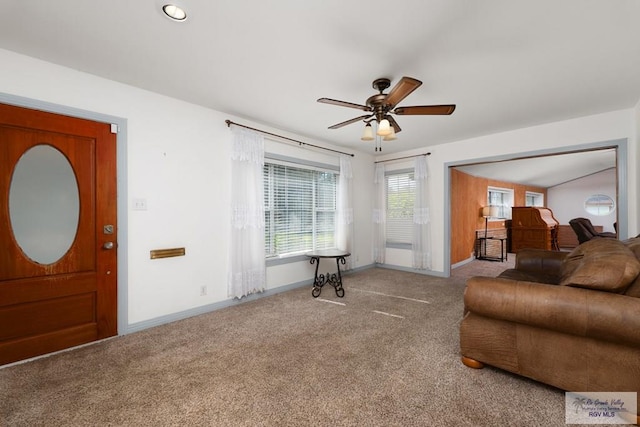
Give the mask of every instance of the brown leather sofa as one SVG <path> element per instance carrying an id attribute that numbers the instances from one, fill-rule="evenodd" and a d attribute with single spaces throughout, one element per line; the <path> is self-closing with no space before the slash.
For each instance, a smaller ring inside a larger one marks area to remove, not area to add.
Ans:
<path id="1" fill-rule="evenodd" d="M 548 384 L 567 391 L 580 392 L 640 392 L 640 237 L 623 241 L 607 238 L 595 238 L 578 246 L 571 253 L 530 249 L 517 252 L 515 268 L 506 271 L 496 278 L 474 277 L 468 280 L 464 296 L 465 312 L 460 328 L 460 345 L 463 364 L 473 368 L 480 368 L 486 364 Z"/>

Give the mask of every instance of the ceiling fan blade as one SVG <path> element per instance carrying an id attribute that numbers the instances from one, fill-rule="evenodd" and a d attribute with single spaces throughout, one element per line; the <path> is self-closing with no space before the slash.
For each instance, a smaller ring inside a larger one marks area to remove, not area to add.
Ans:
<path id="1" fill-rule="evenodd" d="M 388 115 L 384 117 L 387 118 L 390 123 L 390 125 L 394 128 L 394 132 L 397 134 L 398 133 L 402 130 L 396 121 L 392 116 Z"/>
<path id="2" fill-rule="evenodd" d="M 367 106 L 343 101 L 326 98 L 321 98 L 316 101 L 318 102 L 328 104 L 353 108 L 359 109 L 365 111 L 371 111 L 371 108 Z"/>
<path id="3" fill-rule="evenodd" d="M 450 105 L 441 105 L 419 106 L 397 107 L 392 113 L 399 115 L 449 115 L 453 113 L 456 107 L 455 103 Z"/>
<path id="4" fill-rule="evenodd" d="M 386 96 L 385 103 L 389 105 L 389 108 L 392 108 L 400 102 L 416 89 L 423 83 L 416 79 L 408 77 L 403 77 L 391 90 Z"/>
<path id="5" fill-rule="evenodd" d="M 370 115 L 365 115 L 342 122 L 329 127 L 328 129 L 337 129 L 344 126 L 360 121 L 373 116 L 373 114 L 368 114 Z"/>

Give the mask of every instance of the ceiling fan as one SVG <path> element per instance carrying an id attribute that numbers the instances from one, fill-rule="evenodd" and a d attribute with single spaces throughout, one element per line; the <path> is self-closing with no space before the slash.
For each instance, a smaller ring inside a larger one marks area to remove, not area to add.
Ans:
<path id="1" fill-rule="evenodd" d="M 456 104 L 398 107 L 396 106 L 423 83 L 419 80 L 409 77 L 403 77 L 387 94 L 383 93 L 391 84 L 390 79 L 380 78 L 373 81 L 372 87 L 380 92 L 368 98 L 365 105 L 358 104 L 327 98 L 319 98 L 317 102 L 358 109 L 370 113 L 330 126 L 329 129 L 337 129 L 362 120 L 367 124 L 362 139 L 367 140 L 374 140 L 370 122 L 374 120 L 378 123 L 377 135 L 385 136 L 385 140 L 395 139 L 395 134 L 402 130 L 392 115 L 451 115 L 456 108 Z"/>

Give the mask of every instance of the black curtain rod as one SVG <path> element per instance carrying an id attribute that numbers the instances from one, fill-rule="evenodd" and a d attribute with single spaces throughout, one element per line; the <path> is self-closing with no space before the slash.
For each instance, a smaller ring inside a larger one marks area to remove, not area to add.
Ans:
<path id="1" fill-rule="evenodd" d="M 300 145 L 310 146 L 316 148 L 350 156 L 354 158 L 354 154 L 342 152 L 340 151 L 300 141 L 290 138 L 272 133 L 251 127 L 237 123 L 227 119 L 225 122 L 229 128 L 232 124 L 234 125 L 248 129 L 252 130 L 268 135 L 287 140 L 294 142 Z"/>
<path id="2" fill-rule="evenodd" d="M 431 155 L 431 152 L 427 152 L 427 153 L 409 156 L 385 160 L 382 160 L 374 162 L 375 164 L 380 163 L 392 161 L 405 159 L 417 157 L 422 156 L 427 156 Z"/>

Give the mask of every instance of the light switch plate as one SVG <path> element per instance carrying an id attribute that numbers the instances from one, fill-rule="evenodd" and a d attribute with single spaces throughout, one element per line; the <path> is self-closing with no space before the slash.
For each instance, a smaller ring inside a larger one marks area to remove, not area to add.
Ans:
<path id="1" fill-rule="evenodd" d="M 134 198 L 132 201 L 132 209 L 135 210 L 147 210 L 147 200 L 143 198 Z"/>

